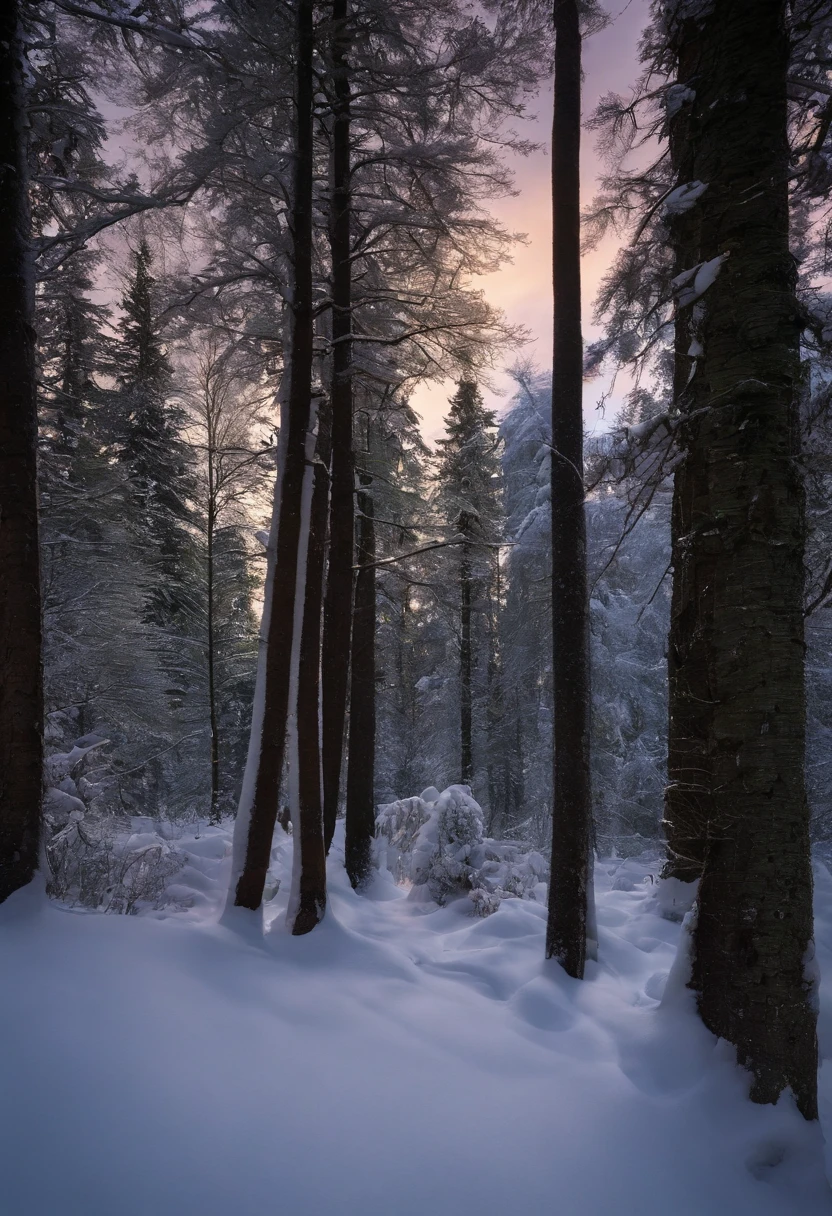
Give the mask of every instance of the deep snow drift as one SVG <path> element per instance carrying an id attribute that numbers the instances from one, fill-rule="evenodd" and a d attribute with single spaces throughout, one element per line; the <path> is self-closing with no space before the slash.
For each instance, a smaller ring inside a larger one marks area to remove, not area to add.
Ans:
<path id="1" fill-rule="evenodd" d="M 601 958 L 581 985 L 542 960 L 545 909 L 534 901 L 506 900 L 492 916 L 477 918 L 468 899 L 435 910 L 415 905 L 384 875 L 366 899 L 346 885 L 337 848 L 330 863 L 331 905 L 324 924 L 307 937 L 294 940 L 281 929 L 285 882 L 266 912 L 271 928 L 265 937 L 244 917 L 238 930 L 215 923 L 227 867 L 228 833 L 207 829 L 178 845 L 190 854 L 176 891 L 194 899 L 192 911 L 142 916 L 108 916 L 62 910 L 29 890 L 0 908 L 2 1103 L 1 1216 L 449 1216 L 467 1211 L 480 1216 L 624 1216 L 658 1209 L 679 1216 L 814 1216 L 832 1211 L 820 1165 L 820 1137 L 783 1100 L 777 1108 L 750 1105 L 746 1077 L 691 1014 L 691 996 L 675 973 L 660 1004 L 681 929 L 655 912 L 650 862 L 607 861 L 596 868 Z M 822 969 L 832 975 L 832 876 L 818 865 L 818 951 Z M 822 1009 L 822 1047 L 832 1048 L 832 1001 Z M 832 1090 L 826 1068 L 824 1112 L 832 1129 Z"/>

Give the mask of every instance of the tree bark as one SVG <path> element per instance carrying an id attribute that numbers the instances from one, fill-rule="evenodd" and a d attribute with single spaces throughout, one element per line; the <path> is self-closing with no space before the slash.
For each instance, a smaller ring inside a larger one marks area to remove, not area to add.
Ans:
<path id="1" fill-rule="evenodd" d="M 460 586 L 460 778 L 462 783 L 471 786 L 473 781 L 472 708 L 473 704 L 472 683 L 473 656 L 472 649 L 472 578 L 470 552 L 467 544 L 462 544 L 459 572 Z M 460 525 L 463 531 L 469 526 L 463 518 Z"/>
<path id="2" fill-rule="evenodd" d="M 552 146 L 553 256 L 554 315 L 551 489 L 552 519 L 553 683 L 554 714 L 553 831 L 545 956 L 557 959 L 571 977 L 582 978 L 585 967 L 590 849 L 589 700 L 588 625 L 583 460 L 581 292 L 580 263 L 580 203 L 581 43 L 578 0 L 556 0 L 554 10 L 555 40 L 554 112 Z"/>
<path id="3" fill-rule="evenodd" d="M 37 483 L 37 423 L 33 276 L 28 195 L 27 137 L 24 83 L 24 54 L 19 3 L 10 0 L 0 8 L 0 572 L 0 864 L 0 902 L 31 880 L 38 866 L 43 774 L 43 707 Z"/>
<path id="4" fill-rule="evenodd" d="M 216 523 L 216 500 L 214 484 L 214 449 L 213 426 L 209 420 L 208 455 L 209 498 L 207 522 L 206 588 L 207 608 L 207 665 L 210 739 L 211 795 L 209 819 L 211 823 L 219 823 L 221 818 L 219 806 L 220 772 L 219 755 L 219 735 L 216 687 L 215 591 L 215 569 L 214 546 Z"/>
<path id="5" fill-rule="evenodd" d="M 697 991 L 701 1017 L 713 1033 L 732 1042 L 752 1077 L 751 1098 L 772 1103 L 789 1086 L 804 1116 L 816 1118 L 816 1018 L 805 968 L 812 949 L 812 890 L 808 812 L 804 784 L 803 495 L 796 441 L 799 336 L 795 265 L 789 249 L 787 102 L 788 43 L 783 0 L 717 0 L 702 18 L 702 67 L 696 88 L 697 178 L 710 184 L 702 198 L 699 261 L 723 257 L 719 275 L 707 291 L 701 319 L 701 393 L 707 405 L 695 437 L 707 481 L 708 520 L 695 533 L 690 560 L 698 586 L 707 578 L 712 584 L 713 618 L 704 622 L 712 702 L 710 742 L 712 775 L 706 848 L 693 941 L 692 987 Z"/>
<path id="6" fill-rule="evenodd" d="M 301 509 L 311 414 L 311 386 L 313 355 L 312 261 L 313 113 L 313 8 L 311 0 L 296 0 L 295 121 L 295 149 L 292 197 L 292 291 L 288 369 L 289 383 L 285 425 L 288 431 L 278 489 L 279 497 L 276 551 L 272 571 L 271 603 L 267 626 L 263 700 L 259 739 L 248 761 L 256 766 L 250 814 L 239 818 L 245 838 L 239 845 L 245 855 L 235 889 L 235 905 L 257 910 L 260 905 L 270 858 L 285 748 L 294 631 L 299 548 L 301 539 Z"/>
<path id="7" fill-rule="evenodd" d="M 332 377 L 330 391 L 332 415 L 332 450 L 328 564 L 324 610 L 323 652 L 322 727 L 325 846 L 329 849 L 335 829 L 343 758 L 352 619 L 355 478 L 353 453 L 351 216 L 350 89 L 347 57 L 348 0 L 332 0 L 333 148 L 329 239 L 332 263 Z"/>
<path id="8" fill-rule="evenodd" d="M 323 917 L 326 909 L 326 853 L 324 839 L 321 760 L 321 641 L 323 582 L 329 497 L 328 469 L 330 440 L 329 403 L 322 405 L 318 419 L 317 458 L 305 474 L 312 482 L 309 524 L 302 578 L 298 579 L 298 596 L 303 596 L 303 612 L 297 676 L 296 727 L 296 755 L 297 773 L 297 807 L 292 806 L 295 847 L 300 852 L 294 863 L 299 868 L 296 906 L 293 910 L 292 933 L 300 936 L 312 930 Z"/>
<path id="9" fill-rule="evenodd" d="M 369 880 L 372 870 L 372 847 L 375 831 L 374 779 L 375 771 L 376 685 L 375 658 L 376 592 L 374 507 L 369 474 L 361 474 L 358 498 L 355 604 L 352 634 L 349 735 L 346 802 L 346 840 L 345 859 L 347 872 L 353 887 L 360 890 Z"/>
<path id="10" fill-rule="evenodd" d="M 710 724 L 713 701 L 705 638 L 712 615 L 712 581 L 706 568 L 691 559 L 697 533 L 708 518 L 707 480 L 697 435 L 702 377 L 697 375 L 691 344 L 699 338 L 691 306 L 677 306 L 674 321 L 674 405 L 682 417 L 679 432 L 681 458 L 675 472 L 671 518 L 671 558 L 673 573 L 668 651 L 668 782 L 665 792 L 664 826 L 668 856 L 662 875 L 689 882 L 699 878 L 704 858 L 710 784 Z M 685 101 L 668 120 L 670 150 L 677 186 L 696 180 L 695 152 L 697 145 L 693 106 Z M 677 58 L 676 84 L 695 93 L 700 66 L 701 39 L 699 22 L 689 18 L 680 22 L 672 35 Z M 700 209 L 696 207 L 669 220 L 674 250 L 674 276 L 695 265 L 698 260 Z"/>

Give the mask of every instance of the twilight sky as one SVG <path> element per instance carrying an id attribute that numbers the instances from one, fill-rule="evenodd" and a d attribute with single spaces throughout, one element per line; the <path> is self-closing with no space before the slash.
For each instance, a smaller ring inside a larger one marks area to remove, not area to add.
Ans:
<path id="1" fill-rule="evenodd" d="M 509 230 L 527 233 L 529 244 L 516 246 L 511 264 L 481 280 L 490 300 L 502 308 L 512 322 L 525 324 L 535 340 L 522 350 L 544 368 L 551 366 L 551 238 L 549 141 L 551 117 L 551 88 L 540 92 L 537 121 L 531 119 L 521 127 L 523 133 L 546 148 L 528 158 L 514 157 L 513 164 L 519 196 L 494 202 L 492 209 Z M 608 7 L 615 19 L 608 28 L 588 39 L 584 48 L 584 70 L 583 115 L 591 114 L 600 96 L 610 91 L 625 92 L 638 74 L 637 41 L 648 14 L 648 0 L 611 0 Z M 616 241 L 610 238 L 583 260 L 583 328 L 586 341 L 599 332 L 591 323 L 594 293 L 615 251 Z M 425 437 L 432 442 L 443 433 L 442 421 L 454 384 L 421 386 L 411 398 L 422 418 Z M 596 190 L 596 182 L 602 167 L 594 148 L 594 133 L 584 132 L 582 147 L 582 192 L 584 204 L 590 201 Z M 601 382 L 594 381 L 585 386 L 584 413 L 588 430 L 600 425 L 595 406 L 601 391 Z M 497 379 L 503 394 L 485 393 L 487 403 L 500 412 L 512 391 L 510 378 L 501 374 Z M 616 406 L 611 402 L 606 413 L 608 421 Z"/>

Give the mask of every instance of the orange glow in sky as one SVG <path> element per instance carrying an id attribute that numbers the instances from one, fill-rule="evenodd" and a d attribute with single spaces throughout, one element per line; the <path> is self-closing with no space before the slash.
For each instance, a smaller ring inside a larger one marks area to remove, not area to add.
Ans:
<path id="1" fill-rule="evenodd" d="M 501 307 L 511 322 L 525 325 L 533 340 L 520 352 L 544 368 L 551 367 L 551 329 L 552 321 L 550 164 L 548 152 L 552 103 L 551 88 L 542 89 L 538 105 L 539 120 L 522 123 L 522 134 L 544 145 L 544 149 L 526 158 L 516 157 L 513 161 L 518 196 L 493 202 L 492 211 L 510 231 L 525 232 L 529 243 L 515 246 L 512 263 L 479 280 L 491 302 Z M 647 0 L 611 0 L 612 25 L 587 40 L 584 47 L 584 69 L 583 116 L 591 114 L 601 96 L 611 91 L 626 94 L 638 75 L 637 43 L 647 17 Z M 598 335 L 598 328 L 592 324 L 593 302 L 596 290 L 618 247 L 612 236 L 583 260 L 583 325 L 585 340 Z M 423 385 L 412 395 L 412 403 L 422 418 L 424 435 L 430 442 L 441 436 L 453 383 Z M 591 202 L 603 167 L 594 147 L 594 133 L 584 132 L 582 148 L 582 192 L 584 204 Z M 595 409 L 602 385 L 595 380 L 585 385 L 584 412 L 588 430 L 606 426 L 615 410 L 614 402 L 608 405 L 605 422 Z M 488 404 L 500 413 L 513 391 L 510 378 L 502 372 L 494 376 L 497 392 L 483 390 Z M 509 366 L 516 356 L 509 353 L 505 361 Z"/>

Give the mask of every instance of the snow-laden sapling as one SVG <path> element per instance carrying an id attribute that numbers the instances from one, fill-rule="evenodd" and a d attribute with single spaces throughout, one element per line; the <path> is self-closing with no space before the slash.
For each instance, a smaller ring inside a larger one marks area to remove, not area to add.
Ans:
<path id="1" fill-rule="evenodd" d="M 413 899 L 427 897 L 440 905 L 467 894 L 477 914 L 488 915 L 496 910 L 503 898 L 545 898 L 545 883 L 549 869 L 543 856 L 524 843 L 491 839 L 483 836 L 483 813 L 467 785 L 452 785 L 441 793 L 431 786 L 419 796 L 401 799 L 381 807 L 377 823 L 377 838 L 388 843 L 379 852 L 380 859 L 400 882 L 411 882 Z"/>

